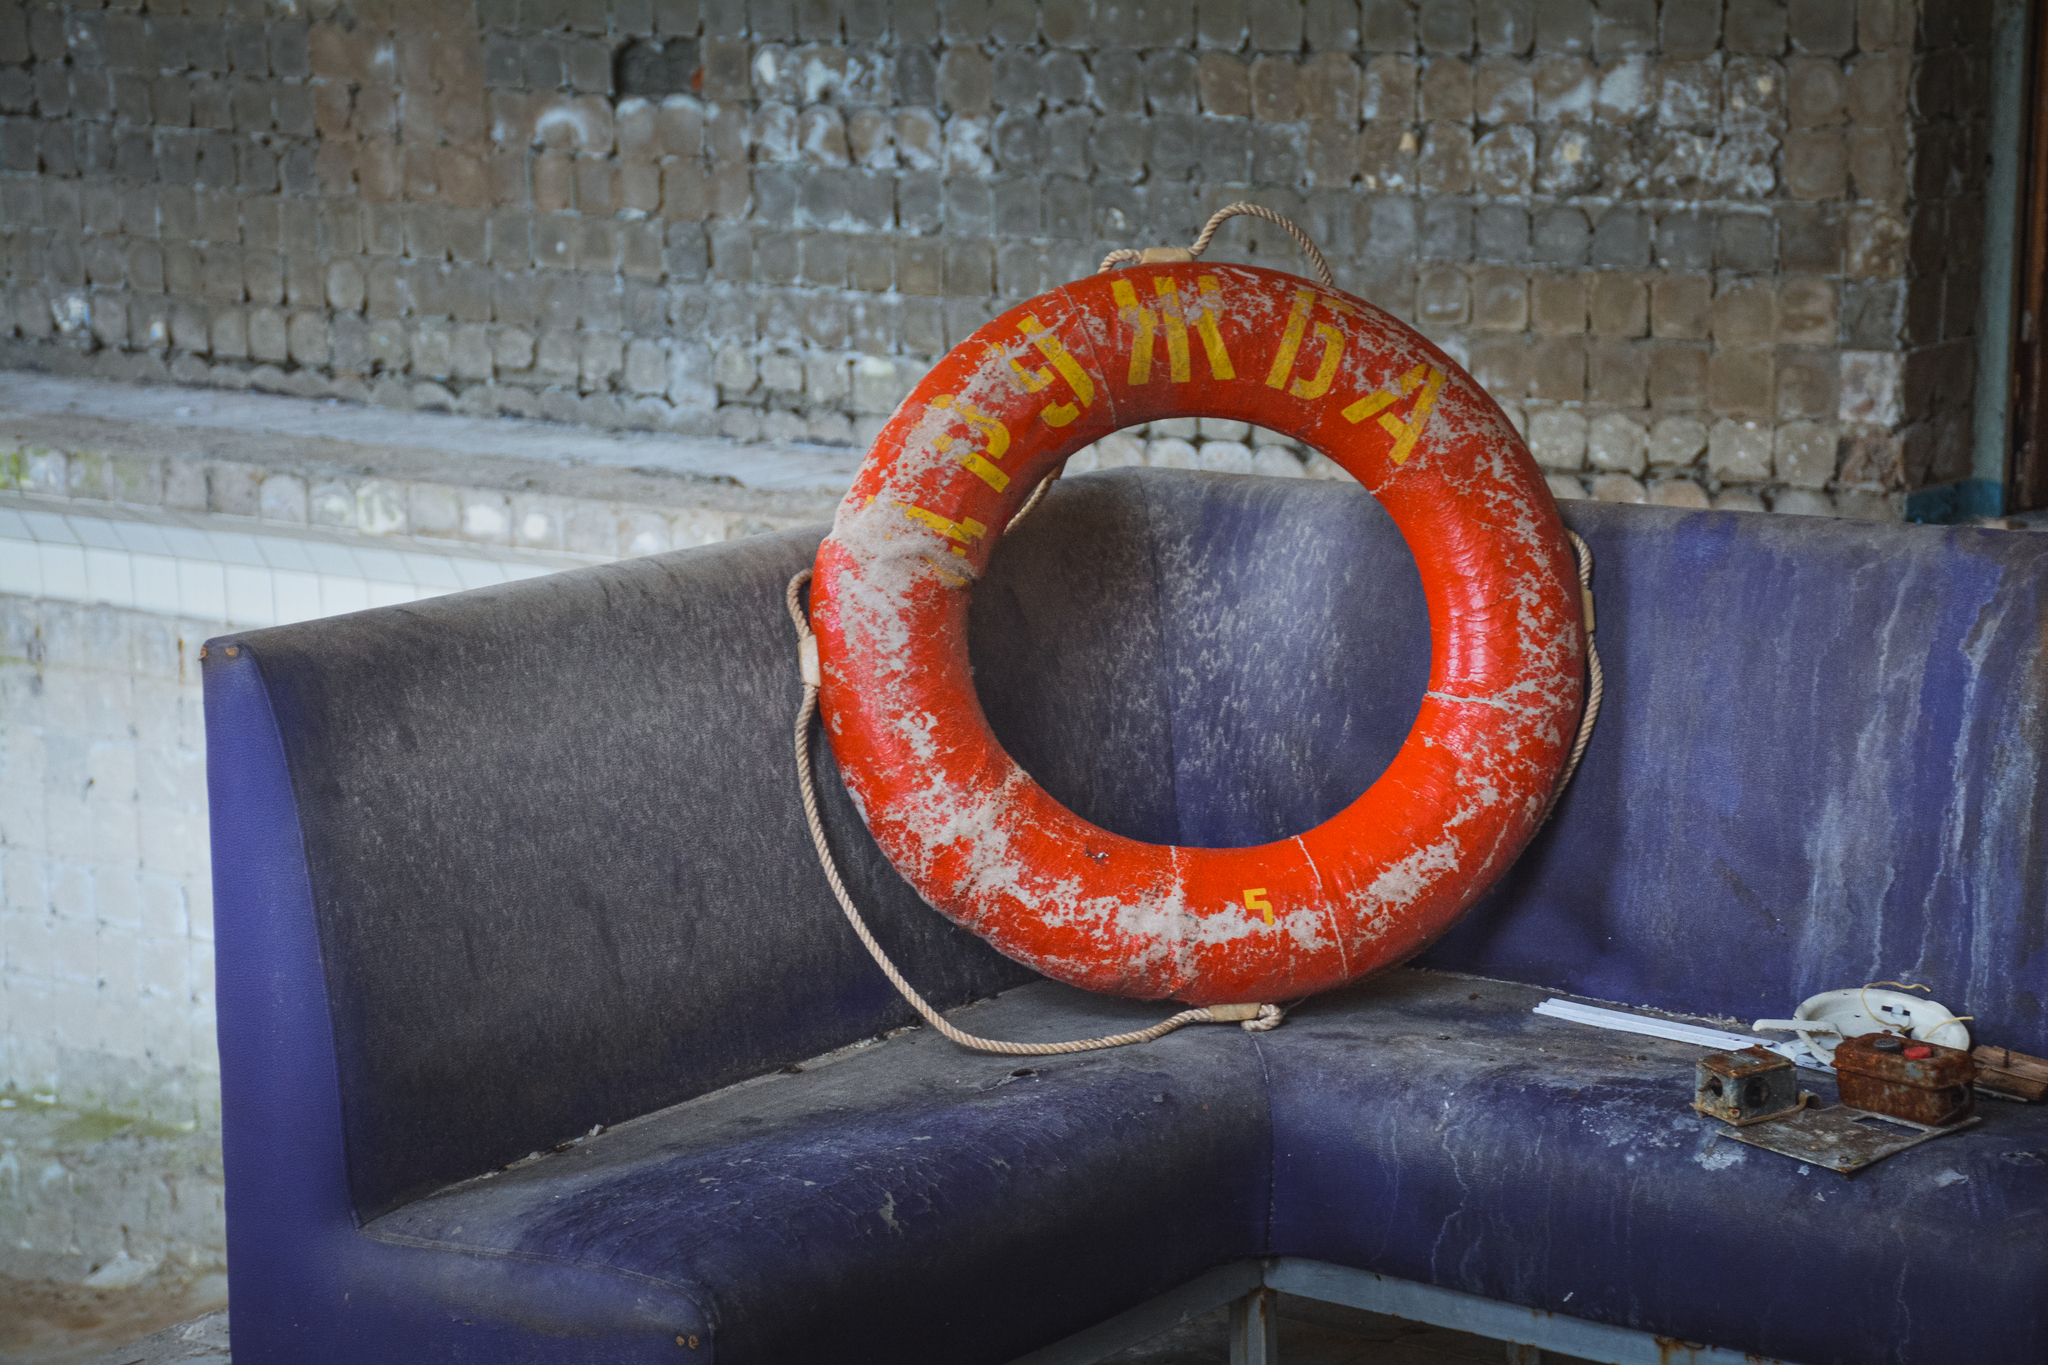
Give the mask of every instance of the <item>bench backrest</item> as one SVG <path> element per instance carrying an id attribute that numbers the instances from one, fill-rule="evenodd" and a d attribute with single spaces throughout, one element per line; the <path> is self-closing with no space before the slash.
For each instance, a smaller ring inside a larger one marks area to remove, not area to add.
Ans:
<path id="1" fill-rule="evenodd" d="M 1924 984 L 1956 1012 L 1977 1015 L 1974 1036 L 2039 1053 L 2048 1045 L 2048 732 L 2048 535 L 1569 503 L 1564 516 L 1596 549 L 1599 647 L 1607 672 L 1606 705 L 1587 759 L 1551 824 L 1491 898 L 1428 954 L 1428 962 L 1562 987 L 1604 999 L 1740 1018 L 1784 1017 L 1808 994 L 1885 979 Z"/>
<path id="2" fill-rule="evenodd" d="M 256 669 L 255 687 L 209 676 L 209 726 L 247 731 L 251 710 L 268 707 L 302 840 L 351 1201 L 360 1217 L 556 1142 L 908 1022 L 910 1016 L 846 930 L 815 863 L 796 797 L 789 734 L 799 691 L 782 587 L 816 547 L 814 532 L 775 535 L 239 637 L 236 661 L 213 649 L 208 668 Z M 1639 1004 L 1734 1015 L 1784 1012 L 1806 992 L 1883 977 L 1925 981 L 1997 1039 L 2038 1051 L 2044 1040 L 2043 698 L 2048 538 L 1573 503 L 1566 517 L 1594 545 L 1608 704 L 1587 761 L 1551 824 L 1499 890 L 1424 961 Z M 1364 790 L 1400 745 L 1427 680 L 1427 626 L 1414 564 L 1378 505 L 1351 485 L 1135 471 L 1073 480 L 1007 542 L 975 596 L 972 643 L 982 702 L 999 737 L 1059 800 L 1111 829 L 1158 841 L 1227 846 L 1284 837 L 1328 817 Z M 876 853 L 824 758 L 827 823 L 853 890 L 911 978 L 945 1006 L 1030 978 L 923 906 Z M 236 777 L 214 773 L 216 826 L 249 826 Z M 223 988 L 229 1127 L 239 1120 L 226 1012 L 263 1008 Z M 252 907 L 222 891 L 222 953 Z"/>
<path id="3" fill-rule="evenodd" d="M 816 550 L 816 531 L 611 565 L 238 637 L 243 664 L 253 659 L 276 724 L 300 827 L 331 1025 L 350 1198 L 361 1217 L 572 1137 L 902 1025 L 912 1018 L 849 932 L 818 869 L 796 796 L 791 737 L 800 688 L 783 587 Z M 1029 975 L 924 908 L 872 847 L 827 763 L 822 784 L 844 871 L 884 941 L 935 1000 L 950 1006 L 1005 988 Z M 236 777 L 213 755 L 215 825 L 232 827 Z M 225 1120 L 235 1127 L 238 1091 L 223 1017 Z M 232 665 L 216 640 L 208 664 Z M 236 873 L 216 857 L 216 882 Z"/>

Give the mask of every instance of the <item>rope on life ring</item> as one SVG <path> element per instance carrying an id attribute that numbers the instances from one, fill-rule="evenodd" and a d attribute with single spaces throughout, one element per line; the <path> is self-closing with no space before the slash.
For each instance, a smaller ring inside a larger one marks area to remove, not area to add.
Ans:
<path id="1" fill-rule="evenodd" d="M 1275 1004 L 1206 1006 L 1185 1010 L 1145 1029 L 1090 1039 L 1036 1044 L 990 1039 L 967 1033 L 951 1024 L 909 982 L 873 934 L 843 882 L 824 831 L 815 788 L 810 742 L 820 683 L 817 643 L 799 594 L 813 574 L 807 567 L 792 578 L 786 591 L 786 606 L 798 633 L 804 691 L 795 726 L 795 746 L 800 789 L 808 827 L 824 873 L 838 903 L 857 936 L 896 990 L 932 1028 L 957 1044 L 978 1051 L 1017 1056 L 1059 1055 L 1149 1042 L 1190 1024 L 1238 1022 L 1248 1031 L 1269 1031 L 1283 1022 L 1284 1008 Z"/>
<path id="2" fill-rule="evenodd" d="M 802 801 L 815 848 L 832 891 L 856 935 L 895 988 L 924 1020 L 953 1042 L 972 1049 L 1007 1055 L 1058 1055 L 1151 1041 L 1191 1024 L 1235 1022 L 1253 1032 L 1276 1028 L 1284 1020 L 1284 1007 L 1273 1003 L 1213 1003 L 1182 1011 L 1149 1028 L 1097 1038 L 1054 1043 L 1019 1043 L 978 1037 L 952 1026 L 906 979 L 874 937 L 839 874 L 820 819 L 809 739 L 824 681 L 819 642 L 801 598 L 802 588 L 814 575 L 806 568 L 789 582 L 785 602 L 798 636 L 803 692 L 795 724 L 794 743 Z M 1605 685 L 1594 641 L 1595 619 L 1591 587 L 1592 555 L 1582 538 L 1567 528 L 1563 530 L 1576 560 L 1586 682 L 1575 735 L 1529 834 L 1546 822 L 1582 760 L 1598 715 Z M 1156 264 L 1189 263 L 1201 254 L 1225 219 L 1242 214 L 1268 219 L 1288 230 L 1310 258 L 1327 289 L 1332 288 L 1327 265 L 1305 232 L 1285 218 L 1260 206 L 1237 203 L 1214 214 L 1190 248 L 1111 252 L 1101 267 L 1106 272 L 1122 261 Z M 1380 419 L 1390 432 L 1405 432 L 1392 463 L 1399 465 L 1419 433 L 1435 390 L 1430 388 L 1405 427 L 1392 415 Z M 956 523 L 919 508 L 909 508 L 911 516 L 968 544 L 986 529 L 971 519 Z M 1066 461 L 1061 457 L 997 534 L 1005 535 L 1037 508 Z M 969 452 L 961 461 L 999 492 L 1009 479 L 987 460 Z M 1352 422 L 1399 401 L 1390 389 L 1361 401 L 1345 413 Z M 1306 321 L 1305 292 L 1299 295 L 1283 349 L 1290 362 Z M 997 424 L 971 407 L 941 394 L 932 405 L 957 408 L 969 422 L 993 430 Z M 1059 367 L 1075 385 L 1076 396 L 1086 407 L 1088 379 L 1067 361 Z M 1013 359 L 1009 361 L 1029 389 L 1043 388 L 1051 382 L 1049 370 L 1038 370 L 1039 383 Z M 1074 421 L 1075 409 L 1046 409 L 1046 422 L 1057 427 Z M 972 578 L 957 578 L 947 567 L 925 560 L 950 586 L 964 586 Z M 1343 341 L 1327 324 L 1318 330 L 1331 338 L 1326 355 L 1335 357 Z M 1328 389 L 1330 375 L 1322 372 L 1309 386 L 1315 398 Z M 1050 346 L 1040 342 L 1040 350 L 1057 364 L 1063 358 L 1056 342 Z M 1277 360 L 1269 384 L 1278 388 L 1287 373 Z M 1185 369 L 1186 341 L 1183 332 L 1174 364 Z M 991 449 L 998 459 L 1010 441 L 1006 434 Z M 1025 332 L 1042 331 L 1033 317 L 1026 316 Z M 1243 894 L 1249 908 L 1263 889 Z M 953 442 L 942 436 L 935 445 L 944 452 Z M 1265 923 L 1273 925 L 1273 910 L 1266 908 Z M 1432 372 L 1431 385 L 1443 383 L 1442 376 Z M 1295 381 L 1295 393 L 1303 393 L 1302 381 Z M 1334 370 L 1334 361 L 1327 361 L 1322 370 Z M 1212 369 L 1217 366 L 1214 348 L 1210 355 Z M 966 554 L 959 545 L 953 545 L 955 555 Z M 1414 392 L 1412 379 L 1402 392 Z"/>

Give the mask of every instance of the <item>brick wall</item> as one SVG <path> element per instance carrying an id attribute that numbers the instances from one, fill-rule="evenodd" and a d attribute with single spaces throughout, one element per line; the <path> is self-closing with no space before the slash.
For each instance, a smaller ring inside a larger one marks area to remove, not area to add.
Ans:
<path id="1" fill-rule="evenodd" d="M 1092 268 L 1111 246 L 1186 241 L 1214 206 L 1250 197 L 1297 216 L 1325 244 L 1343 286 L 1414 322 L 1463 360 L 1517 417 L 1562 494 L 1896 517 L 1908 492 L 1967 474 L 1988 93 L 1989 0 L 843 0 L 454 0 L 61 4 L 0 0 L 0 361 L 17 365 L 756 439 L 861 442 L 931 361 L 997 310 Z M 1133 434 L 1100 458 L 1316 472 L 1283 443 L 1191 428 Z M 1231 226 L 1220 255 L 1287 265 L 1293 249 L 1277 231 Z"/>

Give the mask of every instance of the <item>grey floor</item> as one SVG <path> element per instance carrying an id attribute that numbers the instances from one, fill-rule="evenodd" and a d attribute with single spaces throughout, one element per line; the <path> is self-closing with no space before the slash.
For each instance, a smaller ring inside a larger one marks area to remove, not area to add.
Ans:
<path id="1" fill-rule="evenodd" d="M 1452 1362 L 1511 1362 L 1533 1365 L 1534 1354 L 1519 1355 L 1499 1341 L 1285 1295 L 1280 1297 L 1282 1365 L 1448 1365 Z M 90 1365 L 229 1365 L 226 1313 L 220 1311 L 91 1360 Z M 1104 1365 L 1226 1365 L 1228 1312 L 1221 1309 L 1110 1358 Z M 1545 1354 L 1544 1365 L 1585 1365 L 1572 1358 Z"/>
<path id="2" fill-rule="evenodd" d="M 229 1365 L 228 1313 L 222 1309 L 92 1359 L 87 1365 Z"/>
<path id="3" fill-rule="evenodd" d="M 195 1279 L 174 1269 L 132 1286 L 114 1287 L 47 1280 L 22 1280 L 0 1273 L 0 1365 L 90 1365 L 126 1343 L 171 1333 L 218 1316 L 218 1344 L 201 1351 L 196 1337 L 189 1358 L 225 1358 L 225 1319 L 217 1311 L 226 1298 L 225 1276 L 208 1273 Z M 162 1360 L 183 1360 L 189 1356 L 163 1355 Z M 123 1365 L 137 1353 L 118 1358 L 117 1365 Z"/>

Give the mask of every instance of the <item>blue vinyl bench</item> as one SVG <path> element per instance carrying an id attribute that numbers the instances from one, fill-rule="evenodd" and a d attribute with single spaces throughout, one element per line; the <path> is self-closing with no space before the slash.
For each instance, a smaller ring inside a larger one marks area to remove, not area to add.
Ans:
<path id="1" fill-rule="evenodd" d="M 1311 1294 L 1605 1360 L 1672 1358 L 1673 1340 L 1811 1365 L 2048 1359 L 2048 1110 L 2018 1106 L 1850 1179 L 1732 1143 L 1688 1107 L 1695 1049 L 1531 1015 L 1552 992 L 1711 1017 L 1782 1015 L 1809 992 L 1885 977 L 1928 982 L 1985 1037 L 2036 1053 L 2048 1046 L 2048 536 L 1572 503 L 1564 515 L 1594 548 L 1608 702 L 1586 761 L 1549 826 L 1480 909 L 1413 966 L 1302 1005 L 1272 1034 L 1195 1027 L 1148 1046 L 1020 1062 L 963 1052 L 912 1021 L 832 905 L 798 806 L 789 735 L 800 687 L 781 593 L 822 532 L 771 535 L 211 642 L 206 675 L 234 1348 L 237 1365 L 408 1365 L 412 1362 L 1079 1362 L 1234 1299 L 1241 1361 L 1269 1357 L 1271 1290 Z M 1069 480 L 1002 548 L 973 602 L 977 686 L 996 734 L 1056 798 L 1125 835 L 1201 846 L 1260 843 L 1324 820 L 1368 786 L 1403 738 L 1425 685 L 1427 626 L 1413 564 L 1378 505 L 1352 485 L 1127 470 Z M 824 757 L 825 820 L 853 890 L 908 976 L 978 1033 L 1033 1041 L 1093 1035 L 1165 1012 L 1049 984 L 941 920 L 881 860 Z"/>

